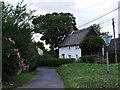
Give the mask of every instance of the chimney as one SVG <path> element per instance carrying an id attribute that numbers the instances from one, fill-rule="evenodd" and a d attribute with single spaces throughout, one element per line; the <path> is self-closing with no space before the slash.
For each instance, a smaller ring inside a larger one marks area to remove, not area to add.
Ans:
<path id="1" fill-rule="evenodd" d="M 69 26 L 69 30 L 70 34 L 72 34 L 74 30 L 74 28 L 72 24 Z"/>

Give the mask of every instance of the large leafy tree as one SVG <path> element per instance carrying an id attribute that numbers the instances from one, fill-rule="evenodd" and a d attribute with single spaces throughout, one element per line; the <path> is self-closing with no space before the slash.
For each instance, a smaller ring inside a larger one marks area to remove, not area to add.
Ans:
<path id="1" fill-rule="evenodd" d="M 86 37 L 80 45 L 80 46 L 84 53 L 85 54 L 89 55 L 90 54 L 95 54 L 99 52 L 101 52 L 102 48 L 102 46 L 104 43 L 103 39 L 100 37 L 93 36 L 89 36 L 87 37 Z"/>
<path id="2" fill-rule="evenodd" d="M 76 25 L 75 18 L 72 14 L 68 13 L 53 13 L 51 14 L 41 15 L 38 17 L 34 19 L 32 23 L 34 24 L 36 29 L 35 32 L 40 33 L 44 36 L 41 37 L 41 39 L 46 41 L 46 44 L 50 44 L 50 48 L 53 50 L 58 47 L 58 46 L 68 33 L 69 25 L 71 24 L 73 25 L 75 30 L 77 29 L 75 25 Z"/>

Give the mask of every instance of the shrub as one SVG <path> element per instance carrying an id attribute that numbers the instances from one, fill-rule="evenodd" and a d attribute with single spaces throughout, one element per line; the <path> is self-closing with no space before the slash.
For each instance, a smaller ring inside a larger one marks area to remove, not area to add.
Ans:
<path id="1" fill-rule="evenodd" d="M 24 68 L 24 66 L 25 68 L 28 62 L 28 60 L 26 59 L 21 58 L 21 54 L 19 50 L 19 49 L 16 48 L 16 42 L 10 38 L 3 37 L 2 40 L 3 44 L 2 45 L 2 52 L 3 50 L 2 55 L 2 80 L 3 82 L 10 81 L 10 78 L 18 73 L 20 74 L 22 71 L 19 70 L 23 69 Z M 25 71 L 25 70 L 26 69 L 22 70 Z"/>
<path id="2" fill-rule="evenodd" d="M 39 66 L 59 66 L 63 64 L 72 63 L 74 62 L 72 61 L 76 60 L 72 58 L 70 59 L 65 59 L 61 58 L 63 59 L 59 58 L 48 58 L 50 59 L 39 60 Z"/>
<path id="3" fill-rule="evenodd" d="M 18 62 L 19 64 L 20 58 L 17 57 L 16 52 L 15 54 L 12 50 L 14 49 L 13 45 L 14 47 L 13 43 L 10 42 L 7 38 L 3 37 L 2 40 L 3 44 L 2 45 L 2 52 L 3 50 L 2 55 L 2 81 L 9 81 L 10 77 L 16 74 L 19 67 Z"/>
<path id="4" fill-rule="evenodd" d="M 81 57 L 80 56 L 80 61 L 86 63 L 94 63 L 97 57 L 97 55 L 85 55 Z"/>
<path id="5" fill-rule="evenodd" d="M 109 52 L 109 62 L 111 63 L 115 63 L 116 62 L 115 59 L 115 52 Z M 117 59 L 119 63 L 120 61 L 120 52 L 117 52 Z"/>

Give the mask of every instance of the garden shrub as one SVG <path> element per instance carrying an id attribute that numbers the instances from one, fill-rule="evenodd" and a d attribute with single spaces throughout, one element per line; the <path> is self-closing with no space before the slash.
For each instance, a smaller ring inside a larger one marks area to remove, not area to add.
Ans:
<path id="1" fill-rule="evenodd" d="M 25 71 L 24 66 L 25 68 L 28 64 L 28 60 L 27 59 L 23 59 L 21 56 L 21 54 L 19 50 L 19 49 L 16 48 L 16 43 L 13 39 L 4 37 L 2 39 L 2 44 L 3 42 L 2 47 L 2 52 L 3 50 L 2 55 L 2 80 L 3 82 L 10 81 L 10 78 L 18 73 L 20 74 L 22 72 L 20 71 L 22 68 L 22 71 Z M 28 68 L 27 69 L 28 71 Z"/>
<path id="2" fill-rule="evenodd" d="M 2 12 L 1 10 L 2 14 L 2 26 L 3 24 L 2 31 L 3 29 L 2 33 L 2 37 L 3 36 L 7 38 L 9 37 L 16 41 L 14 42 L 17 44 L 13 45 L 14 48 L 18 48 L 21 54 L 22 54 L 21 57 L 28 60 L 29 68 L 30 66 L 29 70 L 35 70 L 37 66 L 36 64 L 38 56 L 37 50 L 35 44 L 33 42 L 33 28 L 32 28 L 30 23 L 33 19 L 34 18 L 33 14 L 34 10 L 27 10 L 27 4 L 23 5 L 23 1 L 19 2 L 21 3 L 18 3 L 14 8 L 13 5 L 9 4 L 4 4 L 6 3 L 2 2 Z M 7 49 L 12 49 L 7 47 L 7 48 L 2 51 L 5 51 Z M 5 45 L 7 44 L 2 44 Z"/>
<path id="3" fill-rule="evenodd" d="M 85 55 L 81 57 L 80 56 L 80 61 L 86 63 L 94 63 L 97 57 L 97 55 Z"/>
<path id="4" fill-rule="evenodd" d="M 2 81 L 8 81 L 10 77 L 16 74 L 19 67 L 18 62 L 19 64 L 19 57 L 18 59 L 16 55 L 12 50 L 14 49 L 13 44 L 14 43 L 9 42 L 7 38 L 3 37 L 2 40 L 3 38 L 2 44 L 3 42 L 2 47 L 2 52 L 3 50 L 2 55 Z"/>
<path id="5" fill-rule="evenodd" d="M 59 66 L 63 64 L 72 63 L 74 62 L 72 61 L 76 60 L 72 58 L 70 59 L 56 58 L 50 58 L 48 59 L 40 60 L 39 62 L 39 66 Z"/>

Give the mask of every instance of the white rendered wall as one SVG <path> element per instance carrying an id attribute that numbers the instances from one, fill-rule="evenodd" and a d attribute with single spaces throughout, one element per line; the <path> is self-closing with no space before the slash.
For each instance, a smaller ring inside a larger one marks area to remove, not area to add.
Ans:
<path id="1" fill-rule="evenodd" d="M 65 57 L 64 58 L 70 58 L 70 54 L 71 56 L 71 58 L 76 58 L 76 59 L 80 57 L 81 57 L 81 50 L 78 45 L 77 47 L 75 46 L 69 46 L 67 47 L 63 47 L 59 48 L 59 58 L 63 58 L 62 53 L 63 54 L 64 54 Z"/>
<path id="2" fill-rule="evenodd" d="M 118 32 L 120 38 L 120 8 L 118 10 Z M 118 7 L 120 7 L 120 1 L 118 3 Z"/>

